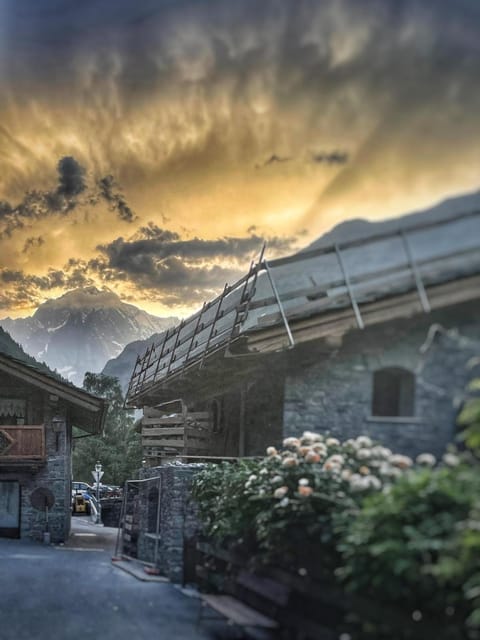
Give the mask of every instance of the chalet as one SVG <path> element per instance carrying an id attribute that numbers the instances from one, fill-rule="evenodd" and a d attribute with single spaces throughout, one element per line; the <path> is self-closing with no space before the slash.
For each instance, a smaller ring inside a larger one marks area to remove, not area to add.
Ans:
<path id="1" fill-rule="evenodd" d="M 314 429 L 342 438 L 365 434 L 411 456 L 426 450 L 440 455 L 454 436 L 455 418 L 462 400 L 463 391 L 471 373 L 468 363 L 480 353 L 480 209 L 459 211 L 446 206 L 365 227 L 338 242 L 319 242 L 302 252 L 268 262 L 263 255 L 240 280 L 164 336 L 163 340 L 138 358 L 127 393 L 127 405 L 143 409 L 142 436 L 145 462 L 152 467 L 173 456 L 241 456 L 262 454 L 266 446 L 278 444 L 283 437 Z"/>
<path id="2" fill-rule="evenodd" d="M 59 379 L 52 374 L 0 353 L 0 537 L 18 537 L 42 540 L 47 531 L 52 542 L 60 542 L 68 538 L 70 527 L 71 503 L 71 469 L 72 425 L 92 434 L 101 432 L 106 412 L 105 401 Z"/>

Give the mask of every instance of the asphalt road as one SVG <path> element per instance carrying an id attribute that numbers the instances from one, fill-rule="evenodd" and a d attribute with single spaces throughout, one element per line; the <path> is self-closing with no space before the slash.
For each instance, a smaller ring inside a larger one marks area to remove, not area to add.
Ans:
<path id="1" fill-rule="evenodd" d="M 196 624 L 199 600 L 170 583 L 144 582 L 114 566 L 111 561 L 115 545 L 116 529 L 108 529 L 91 524 L 88 518 L 75 517 L 73 533 L 67 545 L 58 546 L 15 540 L 0 539 L 0 640 L 191 640 L 207 640 L 236 637 L 224 622 L 205 622 L 198 630 Z"/>

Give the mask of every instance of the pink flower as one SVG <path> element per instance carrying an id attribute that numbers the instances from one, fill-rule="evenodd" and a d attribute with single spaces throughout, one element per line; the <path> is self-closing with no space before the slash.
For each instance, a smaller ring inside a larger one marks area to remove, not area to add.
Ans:
<path id="1" fill-rule="evenodd" d="M 298 488 L 298 492 L 300 496 L 304 497 L 308 497 L 309 496 L 313 493 L 313 489 L 311 487 L 307 486 L 299 486 Z"/>
<path id="2" fill-rule="evenodd" d="M 289 457 L 284 458 L 283 463 L 282 461 L 282 466 L 287 467 L 293 467 L 298 465 L 298 459 L 294 457 L 289 456 Z"/>

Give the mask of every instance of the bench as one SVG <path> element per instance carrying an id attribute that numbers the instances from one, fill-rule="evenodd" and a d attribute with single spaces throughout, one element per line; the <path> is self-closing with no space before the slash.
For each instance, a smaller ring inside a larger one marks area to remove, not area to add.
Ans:
<path id="1" fill-rule="evenodd" d="M 207 617 L 211 618 L 214 616 L 206 616 L 204 612 L 208 606 L 226 619 L 228 623 L 245 629 L 261 629 L 269 631 L 277 630 L 279 626 L 276 616 L 278 610 L 287 605 L 290 595 L 290 588 L 273 580 L 247 571 L 242 569 L 225 587 L 232 593 L 212 594 L 200 594 L 201 602 L 198 618 L 198 625 Z"/>

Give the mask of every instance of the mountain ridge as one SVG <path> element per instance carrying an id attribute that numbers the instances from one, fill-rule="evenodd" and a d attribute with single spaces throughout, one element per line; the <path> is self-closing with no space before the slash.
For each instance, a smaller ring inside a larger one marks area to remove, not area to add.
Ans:
<path id="1" fill-rule="evenodd" d="M 41 304 L 31 316 L 16 319 L 8 318 L 0 319 L 0 326 L 8 332 L 14 340 L 21 344 L 25 352 L 37 360 L 45 361 L 47 365 L 75 384 L 81 385 L 85 371 L 100 372 L 108 360 L 120 354 L 123 348 L 135 338 L 144 339 L 177 323 L 179 318 L 173 316 L 164 318 L 154 316 L 131 304 L 123 302 L 116 293 L 106 288 L 87 287 L 83 289 L 76 289 Z"/>

